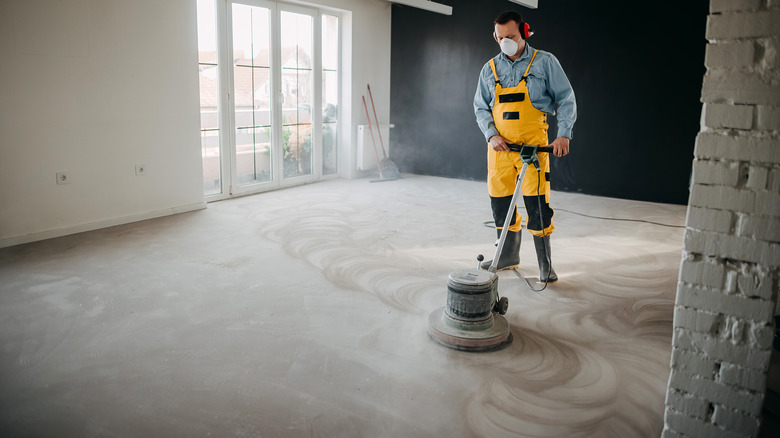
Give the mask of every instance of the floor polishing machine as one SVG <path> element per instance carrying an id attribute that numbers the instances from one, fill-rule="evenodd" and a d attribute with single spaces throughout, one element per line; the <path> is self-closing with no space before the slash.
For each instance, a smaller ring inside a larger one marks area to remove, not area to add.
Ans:
<path id="1" fill-rule="evenodd" d="M 435 341 L 447 347 L 462 351 L 481 352 L 501 350 L 511 344 L 513 339 L 509 324 L 504 317 L 508 309 L 508 298 L 498 296 L 498 285 L 497 264 L 501 255 L 509 227 L 503 226 L 492 263 L 487 271 L 480 269 L 479 264 L 476 269 L 463 269 L 452 272 L 448 277 L 446 306 L 437 309 L 430 313 L 428 319 L 428 334 Z M 537 152 L 552 152 L 553 148 L 548 146 L 524 145 L 510 144 L 510 151 L 520 153 L 523 164 L 516 181 L 516 186 L 504 224 L 510 224 L 522 189 L 522 182 L 529 164 L 534 164 L 539 172 Z M 477 258 L 479 262 L 485 258 L 480 254 Z"/>

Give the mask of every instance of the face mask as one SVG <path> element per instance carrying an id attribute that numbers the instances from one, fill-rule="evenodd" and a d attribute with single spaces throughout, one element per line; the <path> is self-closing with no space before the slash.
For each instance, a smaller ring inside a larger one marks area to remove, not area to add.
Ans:
<path id="1" fill-rule="evenodd" d="M 513 40 L 509 38 L 502 38 L 499 43 L 502 52 L 508 56 L 513 56 L 517 53 L 518 49 L 518 43 Z"/>

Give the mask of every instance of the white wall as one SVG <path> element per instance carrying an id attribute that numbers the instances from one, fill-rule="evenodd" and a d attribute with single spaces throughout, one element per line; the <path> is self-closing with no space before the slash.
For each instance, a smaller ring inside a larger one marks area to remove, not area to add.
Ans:
<path id="1" fill-rule="evenodd" d="M 29 0 L 0 2 L 0 232 L 0 247 L 58 236 L 205 207 L 203 203 L 199 131 L 197 57 L 196 4 L 194 0 Z M 320 0 L 307 3 L 337 9 L 343 14 L 344 77 L 342 91 L 346 104 L 342 114 L 342 176 L 356 177 L 355 150 L 357 125 L 366 123 L 361 96 L 366 94 L 366 83 L 371 83 L 379 118 L 384 122 L 389 118 L 390 96 L 390 40 L 391 4 L 383 0 Z M 70 171 L 71 184 L 55 184 L 58 171 Z M 146 164 L 146 176 L 135 176 L 135 164 Z"/>
<path id="2" fill-rule="evenodd" d="M 198 92 L 195 2 L 188 0 L 134 0 L 32 0 L 0 2 L 0 112 L 0 247 L 13 244 L 203 207 L 199 137 Z M 70 171 L 72 183 L 65 185 L 55 184 L 57 171 Z M 135 164 L 147 165 L 146 176 L 135 176 Z"/>

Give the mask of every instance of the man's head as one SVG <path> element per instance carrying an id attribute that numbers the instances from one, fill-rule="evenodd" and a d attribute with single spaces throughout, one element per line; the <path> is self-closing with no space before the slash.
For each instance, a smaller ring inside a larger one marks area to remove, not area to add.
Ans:
<path id="1" fill-rule="evenodd" d="M 517 30 L 520 31 L 520 23 L 524 23 L 520 14 L 514 11 L 505 11 L 498 16 L 494 21 L 494 25 L 504 25 L 513 20 L 515 26 L 517 26 Z"/>
<path id="2" fill-rule="evenodd" d="M 499 44 L 505 54 L 511 58 L 519 56 L 525 48 L 525 39 L 520 25 L 525 25 L 520 14 L 513 11 L 507 11 L 500 14 L 494 21 L 494 38 Z M 510 40 L 517 44 L 516 50 L 513 49 L 515 46 L 508 41 L 500 42 L 505 39 Z M 510 52 L 515 51 L 511 55 L 508 51 Z"/>

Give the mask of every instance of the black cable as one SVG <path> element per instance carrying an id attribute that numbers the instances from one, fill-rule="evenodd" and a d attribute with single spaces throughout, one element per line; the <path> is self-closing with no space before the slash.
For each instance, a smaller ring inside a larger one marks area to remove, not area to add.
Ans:
<path id="1" fill-rule="evenodd" d="M 561 211 L 590 218 L 601 220 L 621 221 L 632 222 L 640 222 L 655 225 L 674 228 L 687 228 L 683 225 L 674 225 L 644 220 L 637 219 L 619 218 L 614 218 L 590 215 L 556 207 L 555 210 L 556 212 Z M 490 228 L 495 228 L 494 221 L 484 221 L 483 225 Z"/>
<path id="2" fill-rule="evenodd" d="M 562 211 L 578 215 L 595 219 L 606 220 L 620 221 L 633 222 L 639 222 L 662 226 L 676 228 L 687 228 L 683 225 L 674 225 L 661 223 L 657 222 L 638 219 L 618 218 L 613 218 L 589 215 L 560 208 L 556 208 L 555 211 Z"/>
<path id="3" fill-rule="evenodd" d="M 685 226 L 673 225 L 639 219 L 617 218 L 613 218 L 589 215 L 565 209 L 556 208 L 556 211 L 562 211 L 581 216 L 601 220 L 608 220 L 646 223 L 660 226 L 676 228 L 685 228 Z M 537 199 L 540 222 L 542 229 L 542 238 L 545 238 L 544 231 L 545 229 L 542 211 L 540 187 L 541 185 L 541 171 L 538 158 L 534 163 L 537 173 Z M 539 293 L 546 289 L 549 283 L 549 277 L 552 270 L 552 261 L 547 252 L 546 244 L 543 249 L 548 262 L 548 270 L 544 286 L 540 289 L 534 289 L 528 281 L 516 270 L 514 270 L 517 275 L 525 280 L 529 288 L 533 291 Z M 482 224 L 487 227 L 495 228 L 495 221 L 486 221 Z M 515 183 L 522 184 L 522 180 Z M 517 202 L 514 207 L 517 208 Z"/>

